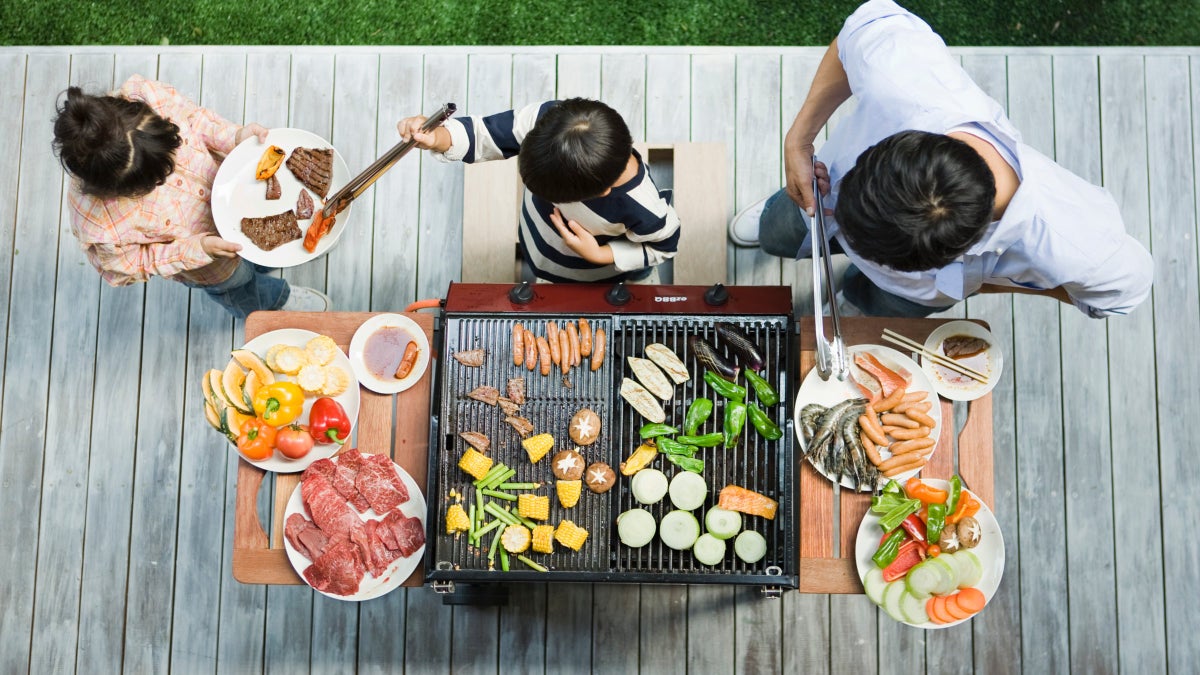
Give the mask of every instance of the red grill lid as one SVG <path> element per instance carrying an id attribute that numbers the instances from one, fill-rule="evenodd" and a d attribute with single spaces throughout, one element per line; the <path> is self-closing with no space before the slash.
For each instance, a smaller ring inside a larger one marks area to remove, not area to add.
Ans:
<path id="1" fill-rule="evenodd" d="M 721 286 L 573 284 L 530 284 L 523 288 L 519 285 L 500 284 L 450 283 L 444 310 L 454 313 L 481 312 L 643 314 L 683 314 L 786 315 L 793 309 L 791 288 L 787 286 Z M 519 301 L 520 291 L 532 296 L 525 304 Z"/>

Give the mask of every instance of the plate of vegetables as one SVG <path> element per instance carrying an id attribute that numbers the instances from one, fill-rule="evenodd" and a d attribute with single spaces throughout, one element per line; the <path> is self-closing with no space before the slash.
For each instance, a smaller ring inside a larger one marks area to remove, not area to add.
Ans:
<path id="1" fill-rule="evenodd" d="M 902 485 L 894 480 L 888 482 L 882 492 L 872 497 L 872 506 L 860 524 L 855 545 L 856 566 L 867 595 L 893 619 L 917 628 L 938 629 L 962 623 L 984 609 L 999 586 L 1004 566 L 1004 543 L 997 520 L 986 504 L 962 485 L 961 477 L 955 476 L 950 480 L 910 478 Z"/>

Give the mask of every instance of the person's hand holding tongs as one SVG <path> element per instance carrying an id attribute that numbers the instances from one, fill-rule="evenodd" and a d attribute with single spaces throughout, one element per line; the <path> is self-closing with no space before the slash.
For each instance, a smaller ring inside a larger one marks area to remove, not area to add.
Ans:
<path id="1" fill-rule="evenodd" d="M 814 314 L 815 320 L 814 335 L 816 347 L 816 369 L 821 378 L 827 380 L 832 376 L 844 381 L 850 373 L 840 326 L 840 318 L 837 306 L 828 236 L 826 230 L 824 209 L 817 168 L 817 160 L 815 154 L 812 158 L 813 173 L 812 182 L 813 197 L 815 201 L 810 234 L 812 245 Z M 832 340 L 826 340 L 824 334 L 823 297 L 827 297 L 829 310 L 832 320 L 833 335 Z"/>

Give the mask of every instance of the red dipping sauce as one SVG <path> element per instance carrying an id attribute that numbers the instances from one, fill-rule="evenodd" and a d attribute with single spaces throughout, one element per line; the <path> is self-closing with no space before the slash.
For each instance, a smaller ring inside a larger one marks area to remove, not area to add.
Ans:
<path id="1" fill-rule="evenodd" d="M 367 339 L 363 349 L 363 361 L 369 372 L 379 379 L 387 381 L 395 379 L 395 374 L 400 364 L 407 346 L 413 339 L 407 330 L 397 327 L 384 327 L 372 333 Z"/>

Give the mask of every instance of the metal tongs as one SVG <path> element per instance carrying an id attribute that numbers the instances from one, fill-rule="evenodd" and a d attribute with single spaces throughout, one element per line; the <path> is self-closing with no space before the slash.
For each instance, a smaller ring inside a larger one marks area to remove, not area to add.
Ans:
<path id="1" fill-rule="evenodd" d="M 815 154 L 812 158 L 813 172 L 812 184 L 815 206 L 810 232 L 812 243 L 814 314 L 815 319 L 816 365 L 817 372 L 823 380 L 829 380 L 831 375 L 844 382 L 850 374 L 840 324 L 840 318 L 837 306 L 828 237 L 826 231 L 823 202 L 816 171 L 817 159 Z M 825 339 L 822 294 L 828 297 L 829 312 L 832 319 L 833 336 L 831 341 Z"/>
<path id="2" fill-rule="evenodd" d="M 343 210 L 416 145 L 415 139 L 411 138 L 395 145 L 360 174 L 350 181 L 327 200 L 321 214 L 327 218 L 335 216 Z M 446 103 L 434 114 L 428 117 L 421 129 L 422 132 L 429 132 L 441 125 L 456 112 L 457 108 L 455 103 Z"/>

